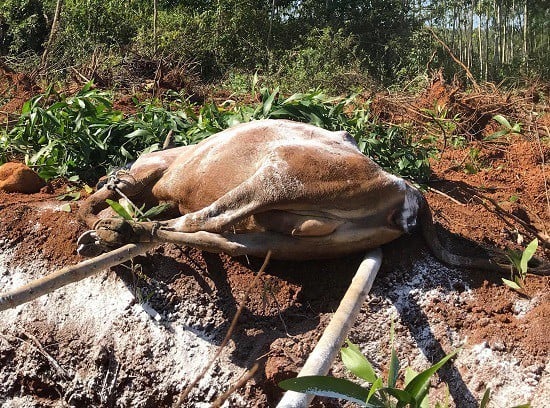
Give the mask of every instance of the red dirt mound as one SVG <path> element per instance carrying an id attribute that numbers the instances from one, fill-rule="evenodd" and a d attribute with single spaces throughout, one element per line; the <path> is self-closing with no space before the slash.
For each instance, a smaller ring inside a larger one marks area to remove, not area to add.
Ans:
<path id="1" fill-rule="evenodd" d="M 29 194 L 38 192 L 47 184 L 39 177 L 37 173 L 22 163 L 8 162 L 1 166 L 0 167 L 0 190 L 3 190 L 7 192 L 16 192 Z"/>

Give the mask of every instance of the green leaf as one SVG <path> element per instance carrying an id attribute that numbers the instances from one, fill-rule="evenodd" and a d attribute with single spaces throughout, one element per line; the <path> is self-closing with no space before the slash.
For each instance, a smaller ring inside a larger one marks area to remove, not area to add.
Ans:
<path id="1" fill-rule="evenodd" d="M 407 391 L 417 403 L 420 403 L 422 394 L 426 387 L 429 383 L 430 379 L 433 375 L 438 370 L 448 361 L 457 354 L 458 350 L 456 350 L 449 354 L 444 357 L 438 362 L 429 368 L 423 371 L 416 376 L 409 382 L 405 388 L 405 391 Z"/>
<path id="2" fill-rule="evenodd" d="M 81 93 L 89 91 L 93 85 L 93 80 L 91 80 L 87 82 L 86 83 L 83 87 L 81 91 L 80 91 Z"/>
<path id="3" fill-rule="evenodd" d="M 493 119 L 503 126 L 510 130 L 512 127 L 509 122 L 504 116 L 500 115 L 496 115 L 492 117 L 494 118 Z"/>
<path id="4" fill-rule="evenodd" d="M 399 372 L 400 366 L 394 346 L 395 332 L 395 322 L 392 317 L 390 328 L 390 341 L 391 353 L 390 362 L 387 381 L 388 387 L 395 387 L 397 380 Z"/>
<path id="5" fill-rule="evenodd" d="M 80 192 L 76 191 L 72 191 L 74 192 L 70 192 L 57 196 L 56 199 L 61 201 L 66 200 L 76 201 L 80 199 L 81 195 Z"/>
<path id="6" fill-rule="evenodd" d="M 532 241 L 531 241 L 523 252 L 520 263 L 520 271 L 522 274 L 526 274 L 528 269 L 528 263 L 534 255 L 538 247 L 538 239 L 536 238 Z"/>
<path id="7" fill-rule="evenodd" d="M 517 405 L 513 407 L 510 408 L 531 408 L 531 404 L 530 403 L 526 403 L 526 404 Z"/>
<path id="8" fill-rule="evenodd" d="M 516 123 L 516 125 L 515 123 L 511 130 L 512 133 L 519 133 L 517 134 L 521 133 L 521 125 L 520 123 Z"/>
<path id="9" fill-rule="evenodd" d="M 258 73 L 256 70 L 253 76 L 251 87 L 251 89 L 254 99 L 256 95 L 256 88 L 259 81 L 258 74 Z"/>
<path id="10" fill-rule="evenodd" d="M 106 201 L 113 210 L 120 216 L 124 219 L 128 220 L 132 220 L 133 218 L 131 215 L 119 202 L 108 199 L 106 199 Z"/>
<path id="11" fill-rule="evenodd" d="M 402 390 L 392 387 L 385 387 L 380 389 L 380 391 L 382 391 L 386 392 L 396 398 L 398 402 L 398 407 L 403 407 L 407 404 L 409 404 L 412 400 L 412 398 L 410 394 L 406 390 Z"/>
<path id="12" fill-rule="evenodd" d="M 346 340 L 348 347 L 341 348 L 341 354 L 342 360 L 347 369 L 360 378 L 373 384 L 378 378 L 371 364 L 361 352 L 358 346 L 347 340 Z"/>
<path id="13" fill-rule="evenodd" d="M 153 207 L 146 211 L 141 217 L 142 218 L 153 218 L 158 215 L 165 211 L 166 209 L 171 207 L 171 204 L 162 204 Z"/>
<path id="14" fill-rule="evenodd" d="M 426 386 L 422 391 L 417 399 L 421 399 L 418 406 L 420 408 L 429 408 L 428 390 L 429 384 L 426 384 Z M 405 388 L 419 373 L 410 367 L 407 367 L 405 371 Z"/>
<path id="15" fill-rule="evenodd" d="M 491 390 L 490 388 L 487 388 L 484 393 L 482 399 L 480 403 L 479 408 L 485 408 L 487 407 L 490 400 Z"/>
<path id="16" fill-rule="evenodd" d="M 134 157 L 124 146 L 120 146 L 120 150 L 122 155 L 123 156 L 128 159 L 131 160 L 135 159 L 134 158 Z"/>
<path id="17" fill-rule="evenodd" d="M 65 212 L 70 213 L 72 211 L 71 208 L 70 204 L 68 203 L 66 203 L 61 206 L 60 205 L 60 210 Z"/>
<path id="18" fill-rule="evenodd" d="M 501 278 L 503 283 L 511 288 L 515 290 L 520 290 L 522 289 L 520 285 L 517 283 L 513 281 L 503 278 Z"/>
<path id="19" fill-rule="evenodd" d="M 369 391 L 368 396 L 366 400 L 367 404 L 369 402 L 377 390 L 378 390 L 383 387 L 383 382 L 382 377 L 378 377 L 374 382 L 371 387 Z"/>
<path id="20" fill-rule="evenodd" d="M 263 116 L 266 117 L 270 111 L 272 107 L 273 102 L 279 91 L 279 87 L 277 87 L 268 97 L 264 102 L 263 105 Z"/>
<path id="21" fill-rule="evenodd" d="M 390 363 L 387 382 L 389 387 L 395 387 L 397 380 L 399 372 L 400 364 L 394 347 L 392 346 L 391 354 Z"/>
<path id="22" fill-rule="evenodd" d="M 405 386 L 407 386 L 413 378 L 419 373 L 410 367 L 406 367 L 405 372 L 405 378 L 404 382 Z"/>
<path id="23" fill-rule="evenodd" d="M 491 141 L 495 139 L 499 138 L 510 133 L 511 132 L 507 129 L 503 129 L 503 130 L 498 131 L 491 134 L 483 138 L 484 141 Z"/>
<path id="24" fill-rule="evenodd" d="M 464 167 L 465 167 L 465 173 L 470 174 L 476 174 L 477 172 L 477 170 L 474 165 L 470 163 L 466 163 Z"/>
<path id="25" fill-rule="evenodd" d="M 152 132 L 150 130 L 142 129 L 137 129 L 125 135 L 125 138 L 129 139 L 138 138 L 148 138 L 153 136 Z"/>
<path id="26" fill-rule="evenodd" d="M 279 386 L 284 389 L 309 394 L 334 398 L 340 398 L 360 404 L 369 407 L 373 406 L 365 403 L 368 397 L 368 391 L 364 388 L 348 380 L 344 379 L 326 376 L 305 376 L 289 379 L 279 382 Z"/>
<path id="27" fill-rule="evenodd" d="M 522 252 L 517 251 L 513 250 L 506 250 L 506 255 L 511 262 L 514 267 L 519 271 L 520 271 L 521 266 L 521 262 Z"/>

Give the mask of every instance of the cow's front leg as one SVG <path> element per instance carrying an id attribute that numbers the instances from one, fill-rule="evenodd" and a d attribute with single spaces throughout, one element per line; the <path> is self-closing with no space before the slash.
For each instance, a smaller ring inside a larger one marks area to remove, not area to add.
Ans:
<path id="1" fill-rule="evenodd" d="M 169 229 L 167 223 L 155 221 L 151 222 L 140 222 L 116 218 L 100 219 L 94 227 L 95 233 L 99 241 L 111 246 L 122 245 L 129 243 L 150 242 L 155 241 L 156 233 L 159 229 Z"/>
<path id="2" fill-rule="evenodd" d="M 167 231 L 172 230 L 163 222 L 154 221 L 152 222 L 141 222 L 126 220 L 119 218 L 109 218 L 99 220 L 95 225 L 93 230 L 87 231 L 79 237 L 77 244 L 77 251 L 79 255 L 86 257 L 94 257 L 126 244 L 131 243 L 149 242 L 160 241 L 156 234 L 160 229 Z"/>

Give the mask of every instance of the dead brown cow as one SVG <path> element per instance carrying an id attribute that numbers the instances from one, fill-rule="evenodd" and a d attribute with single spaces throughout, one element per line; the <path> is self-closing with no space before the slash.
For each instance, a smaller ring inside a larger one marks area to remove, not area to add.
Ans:
<path id="1" fill-rule="evenodd" d="M 109 248 L 131 242 L 171 241 L 187 244 L 186 233 L 204 231 L 217 234 L 209 234 L 204 249 L 227 252 L 232 255 L 247 255 L 263 256 L 271 249 L 274 258 L 298 260 L 335 257 L 376 247 L 389 242 L 419 226 L 432 253 L 446 264 L 508 272 L 510 267 L 491 258 L 473 258 L 456 255 L 443 248 L 435 232 L 429 207 L 421 192 L 405 181 L 386 172 L 360 152 L 353 138 L 346 131 L 332 132 L 310 125 L 282 120 L 263 120 L 239 125 L 214 135 L 198 144 L 145 154 L 134 163 L 128 172 L 122 172 L 84 202 L 79 213 L 81 219 L 93 230 L 83 235 L 79 241 L 79 252 L 89 257 Z M 144 203 L 148 206 L 164 203 L 171 203 L 173 218 L 159 222 L 130 222 L 117 218 L 100 219 L 98 214 L 107 207 L 105 199 L 120 199 L 117 189 L 138 204 Z"/>

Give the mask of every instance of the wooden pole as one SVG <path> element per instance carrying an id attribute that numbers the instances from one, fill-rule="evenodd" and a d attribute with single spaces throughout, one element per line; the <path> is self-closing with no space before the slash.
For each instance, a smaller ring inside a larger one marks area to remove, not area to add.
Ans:
<path id="1" fill-rule="evenodd" d="M 134 257 L 142 254 L 158 245 L 157 243 L 142 243 L 138 244 L 129 244 L 94 258 L 89 259 L 72 266 L 66 267 L 44 277 L 33 281 L 23 286 L 4 293 L 0 293 L 0 312 L 17 306 L 35 299 L 71 283 L 77 282 L 110 267 L 120 264 Z"/>
<path id="2" fill-rule="evenodd" d="M 382 260 L 382 252 L 379 248 L 366 254 L 357 271 L 337 310 L 322 335 L 318 343 L 309 356 L 297 377 L 316 375 L 326 375 L 353 325 L 366 298 L 371 289 Z M 309 394 L 305 394 L 292 391 L 287 391 L 276 408 L 304 408 L 308 406 L 314 396 Z"/>

